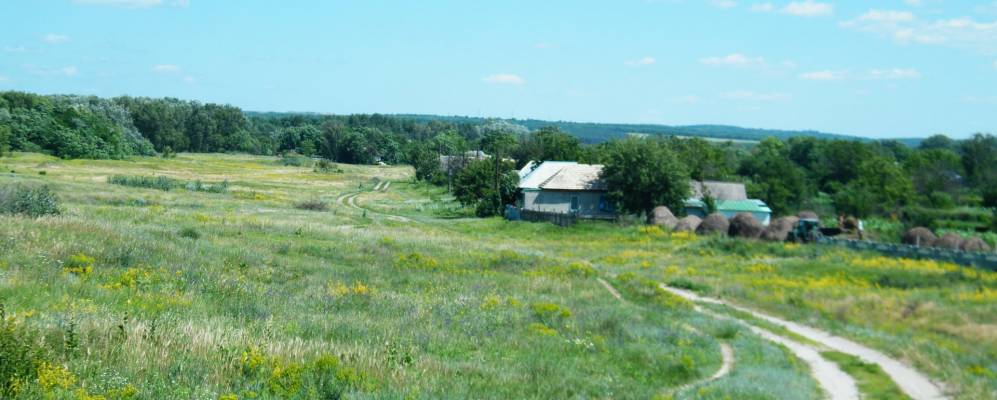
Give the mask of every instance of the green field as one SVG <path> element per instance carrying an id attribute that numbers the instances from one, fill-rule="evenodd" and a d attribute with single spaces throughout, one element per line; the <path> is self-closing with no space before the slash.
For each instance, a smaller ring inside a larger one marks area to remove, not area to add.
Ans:
<path id="1" fill-rule="evenodd" d="M 278 158 L 238 155 L 179 155 L 176 159 L 139 158 L 123 161 L 64 160 L 20 152 L 0 160 L 0 187 L 49 185 L 61 200 L 61 215 L 37 218 L 0 214 L 0 303 L 5 317 L 0 333 L 0 375 L 0 398 L 412 398 L 621 398 L 798 399 L 824 396 L 806 366 L 785 349 L 736 324 L 695 311 L 691 303 L 657 288 L 658 282 L 689 289 L 831 331 L 894 356 L 941 382 L 953 398 L 982 399 L 997 394 L 997 275 L 933 262 L 890 259 L 838 249 L 707 238 L 608 223 L 582 223 L 569 228 L 468 217 L 442 189 L 413 182 L 411 168 L 340 165 L 333 173 L 282 164 Z M 846 369 L 860 370 L 869 396 L 897 393 L 880 371 L 843 357 Z M 716 380 L 705 380 L 721 367 L 721 344 L 732 347 L 736 361 L 730 373 Z M 163 188 L 147 187 L 145 176 L 172 178 Z M 623 295 L 619 300 L 599 281 L 600 277 Z"/>

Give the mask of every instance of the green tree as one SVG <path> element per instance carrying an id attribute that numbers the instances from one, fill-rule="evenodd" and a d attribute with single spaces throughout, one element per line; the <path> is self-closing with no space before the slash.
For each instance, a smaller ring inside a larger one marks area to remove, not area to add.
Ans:
<path id="1" fill-rule="evenodd" d="M 892 158 L 884 157 L 874 157 L 863 161 L 859 166 L 858 178 L 844 186 L 834 197 L 835 206 L 839 211 L 864 217 L 877 213 L 898 211 L 902 206 L 908 204 L 914 193 L 914 189 L 910 179 L 904 171 Z"/>
<path id="2" fill-rule="evenodd" d="M 923 150 L 936 149 L 941 149 L 954 150 L 958 147 L 956 142 L 952 139 L 942 134 L 936 134 L 925 139 L 919 144 L 919 149 Z"/>
<path id="3" fill-rule="evenodd" d="M 960 186 L 960 177 L 963 173 L 960 156 L 954 151 L 943 148 L 932 148 L 930 149 L 914 151 L 910 157 L 904 162 L 903 167 L 911 179 L 917 193 L 923 196 L 927 196 L 934 192 L 954 193 Z"/>
<path id="4" fill-rule="evenodd" d="M 986 187 L 997 183 L 997 137 L 989 134 L 983 134 L 977 133 L 971 138 L 962 142 L 959 147 L 966 176 L 972 186 L 981 190 Z"/>
<path id="5" fill-rule="evenodd" d="M 509 204 L 513 202 L 518 178 L 513 162 L 503 161 L 498 163 L 500 171 L 497 187 L 494 178 L 495 164 L 493 160 L 470 161 L 456 176 L 453 186 L 453 193 L 455 197 L 462 205 L 475 207 L 477 216 L 485 217 L 502 214 L 502 204 Z"/>
<path id="6" fill-rule="evenodd" d="M 750 196 L 762 199 L 776 213 L 784 214 L 798 209 L 804 200 L 809 199 L 811 191 L 807 185 L 804 170 L 790 160 L 789 149 L 785 143 L 773 137 L 769 137 L 760 142 L 746 159 L 742 161 L 739 171 L 741 175 L 749 179 L 747 187 Z"/>
<path id="7" fill-rule="evenodd" d="M 407 158 L 409 162 L 415 170 L 416 179 L 427 182 L 434 182 L 442 174 L 439 156 L 433 143 L 425 142 L 414 142 L 409 145 Z"/>
<path id="8" fill-rule="evenodd" d="M 502 181 L 508 170 L 516 168 L 514 164 L 506 165 L 505 159 L 509 154 L 516 144 L 516 138 L 513 134 L 499 130 L 492 130 L 485 133 L 481 140 L 481 146 L 486 152 L 491 153 L 493 169 L 493 184 L 490 199 L 493 203 L 493 208 L 497 213 L 501 213 L 502 206 L 506 200 L 502 195 Z"/>
<path id="9" fill-rule="evenodd" d="M 660 140 L 652 139 L 628 138 L 614 142 L 607 149 L 606 160 L 601 176 L 608 186 L 608 199 L 616 204 L 620 210 L 631 213 L 644 215 L 649 219 L 653 217 L 652 208 L 663 204 L 672 210 L 681 210 L 690 193 L 689 176 L 686 168 L 671 149 Z"/>
<path id="10" fill-rule="evenodd" d="M 710 142 L 701 138 L 681 138 L 673 136 L 668 138 L 666 142 L 679 158 L 682 163 L 687 166 L 692 179 L 700 181 L 713 179 L 718 180 L 727 180 L 734 174 L 736 167 L 736 152 L 729 142 L 722 144 Z"/>
<path id="11" fill-rule="evenodd" d="M 524 165 L 530 161 L 542 162 L 547 161 L 578 161 L 581 151 L 581 145 L 579 140 L 573 136 L 560 130 L 556 127 L 552 126 L 542 128 L 530 134 L 515 150 L 513 155 L 519 165 Z"/>

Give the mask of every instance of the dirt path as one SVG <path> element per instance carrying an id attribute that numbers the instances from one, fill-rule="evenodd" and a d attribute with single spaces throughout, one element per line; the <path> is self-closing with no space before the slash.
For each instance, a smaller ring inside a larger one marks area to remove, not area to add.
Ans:
<path id="1" fill-rule="evenodd" d="M 351 193 L 343 194 L 337 197 L 336 202 L 344 206 L 358 210 L 368 212 L 366 213 L 382 216 L 393 221 L 409 223 L 415 221 L 406 217 L 395 215 L 377 212 L 361 206 L 357 203 L 357 197 L 364 192 L 356 192 Z M 375 191 L 381 185 L 380 183 L 374 187 Z M 388 186 L 386 183 L 385 188 Z"/>
<path id="2" fill-rule="evenodd" d="M 717 380 L 729 374 L 733 368 L 735 360 L 733 348 L 726 342 L 720 341 L 719 343 L 722 359 L 721 367 L 711 376 L 705 379 L 689 383 L 673 390 L 671 393 L 677 393 L 693 387 L 697 386 Z M 625 301 L 617 290 L 610 284 L 602 278 L 597 278 L 597 281 L 615 298 L 621 301 Z M 697 333 L 701 332 L 692 327 L 688 327 Z"/>
<path id="3" fill-rule="evenodd" d="M 857 357 L 866 362 L 878 364 L 883 370 L 897 385 L 902 391 L 914 400 L 935 400 L 946 399 L 940 387 L 922 374 L 899 361 L 880 352 L 844 338 L 838 337 L 817 329 L 775 317 L 716 299 L 703 297 L 686 290 L 660 285 L 663 289 L 679 296 L 695 302 L 725 305 L 739 311 L 750 314 L 755 317 L 780 326 L 796 334 L 834 350 Z M 815 369 L 813 374 L 817 375 L 819 371 Z M 820 357 L 819 353 L 815 356 Z"/>

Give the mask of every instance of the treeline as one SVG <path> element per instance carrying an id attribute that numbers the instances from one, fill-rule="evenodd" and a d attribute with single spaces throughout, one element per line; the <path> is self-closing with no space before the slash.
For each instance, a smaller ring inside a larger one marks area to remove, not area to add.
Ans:
<path id="1" fill-rule="evenodd" d="M 667 179 L 726 180 L 745 182 L 751 196 L 765 200 L 777 214 L 809 209 L 862 216 L 910 213 L 912 209 L 948 209 L 956 206 L 997 207 L 997 137 L 981 133 L 961 142 L 939 135 L 923 140 L 916 149 L 897 141 L 827 139 L 801 136 L 785 138 L 768 137 L 753 147 L 657 134 L 640 140 L 631 136 L 591 145 L 557 126 L 532 128 L 506 120 L 450 119 L 377 115 L 333 115 L 243 112 L 238 107 L 182 100 L 121 97 L 110 99 L 79 96 L 46 96 L 17 92 L 0 92 L 0 153 L 10 150 L 43 152 L 66 158 L 110 158 L 178 152 L 242 152 L 266 155 L 294 153 L 350 164 L 403 163 L 414 165 L 418 179 L 450 187 L 461 202 L 475 207 L 481 215 L 492 215 L 513 200 L 515 180 L 511 172 L 530 161 L 563 160 L 605 164 L 623 163 L 620 170 L 654 175 L 634 178 L 636 182 L 665 179 L 655 169 L 675 169 L 678 174 Z M 618 199 L 633 196 L 655 198 L 661 193 L 619 194 Z M 482 160 L 474 151 L 483 151 L 493 158 Z"/>

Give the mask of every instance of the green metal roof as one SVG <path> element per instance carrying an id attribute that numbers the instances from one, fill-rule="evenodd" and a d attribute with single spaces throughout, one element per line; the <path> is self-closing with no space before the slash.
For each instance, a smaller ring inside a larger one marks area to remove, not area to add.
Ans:
<path id="1" fill-rule="evenodd" d="M 717 211 L 740 212 L 748 212 L 771 213 L 771 210 L 763 201 L 755 199 L 750 199 L 746 200 L 716 200 Z M 702 208 L 706 206 L 701 200 L 691 199 L 685 201 L 685 207 L 696 208 Z"/>

